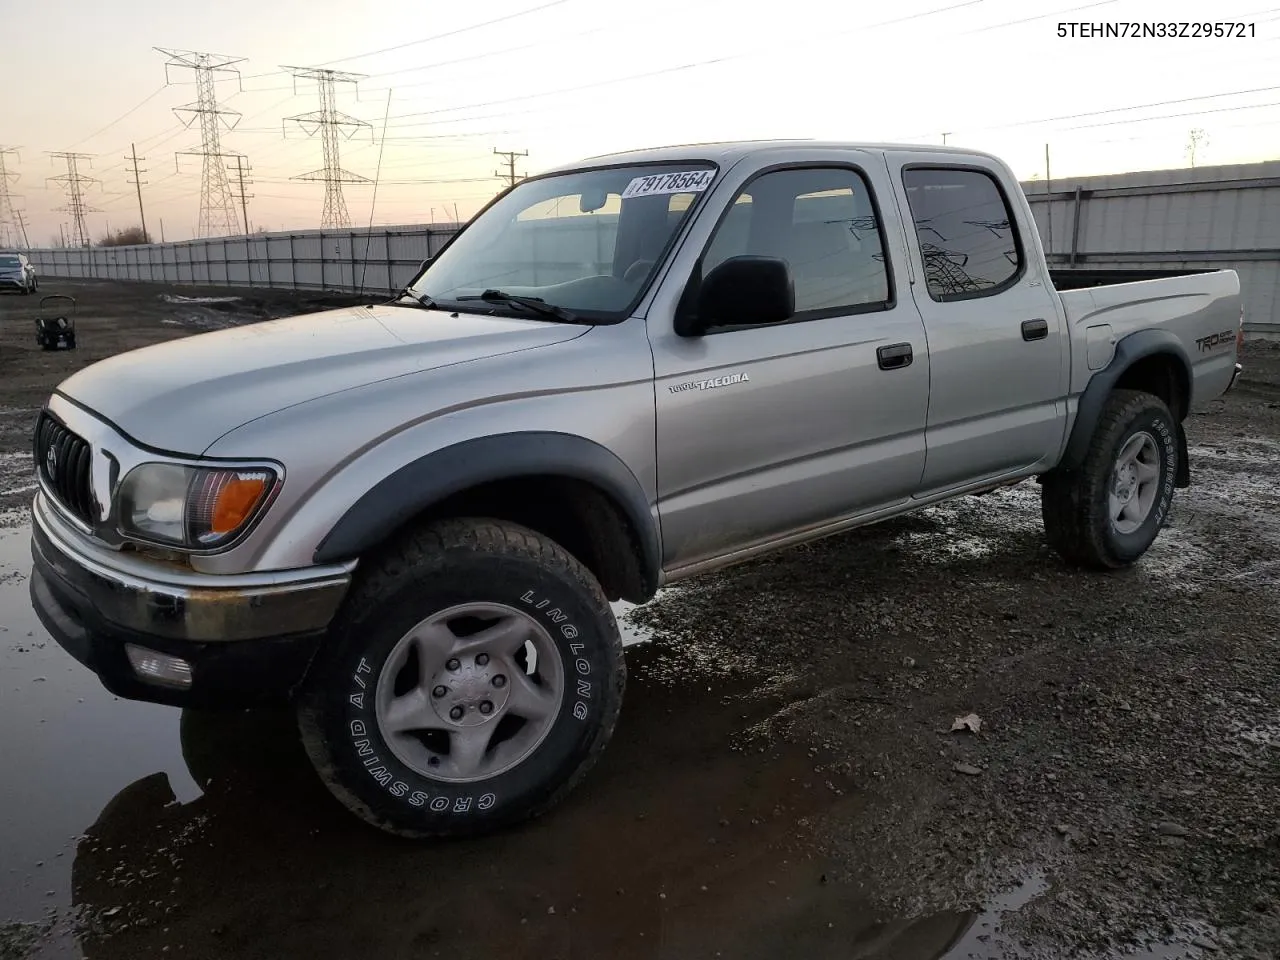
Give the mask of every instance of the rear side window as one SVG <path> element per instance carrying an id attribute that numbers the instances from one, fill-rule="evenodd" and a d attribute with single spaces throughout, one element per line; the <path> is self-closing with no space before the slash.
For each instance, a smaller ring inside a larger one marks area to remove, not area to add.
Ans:
<path id="1" fill-rule="evenodd" d="M 1014 283 L 1023 271 L 1023 252 L 1010 207 L 996 179 L 983 171 L 940 167 L 905 169 L 903 180 L 924 263 L 929 294 L 936 301 L 965 299 L 998 293 Z"/>

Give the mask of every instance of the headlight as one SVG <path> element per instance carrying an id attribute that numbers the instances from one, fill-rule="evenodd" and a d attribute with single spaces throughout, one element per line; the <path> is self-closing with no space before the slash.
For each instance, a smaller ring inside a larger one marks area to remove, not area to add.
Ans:
<path id="1" fill-rule="evenodd" d="M 118 525 L 121 535 L 197 550 L 211 549 L 232 540 L 252 522 L 279 482 L 279 475 L 269 467 L 210 468 L 160 463 L 145 463 L 131 470 L 122 483 L 118 495 Z"/>

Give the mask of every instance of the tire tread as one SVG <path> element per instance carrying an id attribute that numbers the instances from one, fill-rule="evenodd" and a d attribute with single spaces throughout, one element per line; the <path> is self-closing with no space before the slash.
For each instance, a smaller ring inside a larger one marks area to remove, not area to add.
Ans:
<path id="1" fill-rule="evenodd" d="M 375 614 L 411 578 L 447 563 L 451 553 L 460 549 L 498 559 L 532 560 L 545 569 L 561 572 L 590 601 L 595 613 L 610 623 L 615 623 L 611 607 L 600 585 L 586 567 L 555 541 L 521 525 L 487 518 L 457 518 L 438 521 L 412 529 L 393 542 L 371 563 L 364 576 L 358 579 L 335 625 L 339 630 Z M 454 825 L 446 830 L 414 829 L 389 821 L 344 786 L 333 763 L 332 747 L 323 729 L 318 709 L 304 693 L 298 708 L 298 724 L 304 746 L 316 770 L 330 791 L 357 816 L 386 832 L 413 839 L 431 839 L 472 835 L 530 820 L 548 811 L 566 797 L 593 767 L 612 736 L 619 717 L 626 679 L 621 636 L 615 625 L 606 638 L 612 658 L 621 667 L 612 674 L 610 695 L 605 697 L 606 709 L 577 768 L 541 799 L 499 820 L 485 819 L 461 827 Z"/>
<path id="2" fill-rule="evenodd" d="M 1137 390 L 1115 389 L 1109 396 L 1097 423 L 1083 463 L 1077 470 L 1055 470 L 1044 476 L 1042 484 L 1042 517 L 1049 546 L 1067 561 L 1076 565 L 1101 570 L 1113 570 L 1128 566 L 1130 562 L 1117 554 L 1103 534 L 1110 520 L 1104 515 L 1105 498 L 1099 495 L 1111 475 L 1112 447 L 1130 423 L 1146 411 L 1159 412 L 1174 421 L 1167 407 L 1156 395 Z"/>

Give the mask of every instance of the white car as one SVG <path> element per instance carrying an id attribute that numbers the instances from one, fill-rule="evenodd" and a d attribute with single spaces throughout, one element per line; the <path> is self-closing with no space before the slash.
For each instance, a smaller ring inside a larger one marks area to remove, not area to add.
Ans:
<path id="1" fill-rule="evenodd" d="M 24 254 L 0 252 L 0 289 L 16 289 L 25 295 L 35 293 L 38 289 L 38 283 L 34 266 Z"/>

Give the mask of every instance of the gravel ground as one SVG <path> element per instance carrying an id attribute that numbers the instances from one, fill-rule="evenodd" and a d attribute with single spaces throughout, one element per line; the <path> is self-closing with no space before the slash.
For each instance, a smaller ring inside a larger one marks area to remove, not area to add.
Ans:
<path id="1" fill-rule="evenodd" d="M 1247 343 L 1246 373 L 1233 392 L 1197 413 L 1189 424 L 1194 486 L 1178 493 L 1171 523 L 1139 567 L 1111 576 L 1071 571 L 1045 547 L 1034 481 L 800 548 L 673 590 L 631 616 L 658 634 L 664 670 L 747 675 L 788 701 L 773 717 L 740 734 L 743 742 L 778 739 L 827 748 L 859 786 L 811 824 L 821 844 L 840 864 L 841 879 L 871 893 L 878 905 L 899 916 L 925 914 L 990 900 L 1016 876 L 1047 878 L 1049 887 L 1004 922 L 1009 941 L 1034 956 L 1123 953 L 1150 939 L 1221 948 L 1235 958 L 1274 958 L 1280 946 L 1280 619 L 1280 343 Z M 949 730 L 955 719 L 973 713 L 982 720 L 978 732 Z"/>
<path id="2" fill-rule="evenodd" d="M 46 920 L 0 902 L 0 958 L 32 956 L 216 956 L 757 957 L 863 958 L 1276 957 L 1280 947 L 1280 620 L 1280 343 L 1249 342 L 1241 383 L 1189 420 L 1193 488 L 1178 492 L 1170 525 L 1136 569 L 1108 576 L 1071 571 L 1045 548 L 1034 481 L 788 551 L 667 590 L 627 619 L 651 641 L 631 650 L 628 701 L 614 742 L 594 776 L 559 811 L 515 834 L 429 852 L 372 837 L 322 794 L 284 718 L 251 715 L 232 725 L 182 713 L 181 748 L 200 796 L 179 803 L 160 773 L 110 794 L 95 823 L 74 823 L 72 903 Z M 206 327 L 324 306 L 260 291 L 232 305 L 165 300 L 230 293 L 86 282 L 66 287 L 88 307 L 77 352 L 40 354 L 25 323 L 35 300 L 0 297 L 0 528 L 23 523 L 30 494 L 30 433 L 36 410 L 55 383 L 87 361 Z M 977 729 L 951 730 L 955 720 L 973 714 Z M 142 747 L 122 739 L 121 764 Z M 0 812 L 0 835 L 22 829 Z"/>

